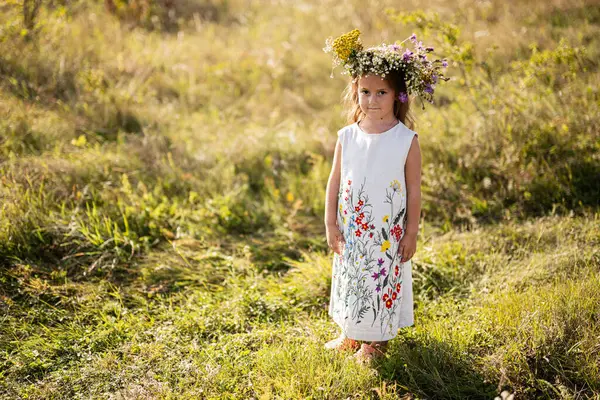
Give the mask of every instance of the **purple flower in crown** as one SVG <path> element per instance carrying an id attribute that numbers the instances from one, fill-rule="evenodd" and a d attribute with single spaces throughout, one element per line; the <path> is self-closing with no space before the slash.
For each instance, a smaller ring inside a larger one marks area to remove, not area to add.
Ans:
<path id="1" fill-rule="evenodd" d="M 435 74 L 433 74 L 432 77 L 434 83 L 437 83 L 438 81 L 438 76 Z"/>
<path id="2" fill-rule="evenodd" d="M 398 99 L 403 103 L 404 103 L 408 101 L 408 98 L 407 93 L 404 92 L 400 92 L 398 96 Z"/>
<path id="3" fill-rule="evenodd" d="M 403 59 L 404 61 L 408 61 L 412 58 L 413 54 L 413 52 L 411 50 L 407 49 L 406 50 L 403 54 Z"/>
<path id="4" fill-rule="evenodd" d="M 389 46 L 393 50 L 397 52 L 401 47 L 400 46 L 396 44 L 393 44 Z"/>
<path id="5" fill-rule="evenodd" d="M 415 40 L 416 42 L 416 35 L 417 34 L 413 33 L 410 38 L 410 40 L 414 42 Z"/>
<path id="6" fill-rule="evenodd" d="M 426 49 L 424 49 L 428 52 L 430 52 L 434 51 L 434 48 L 432 47 L 426 47 Z"/>
<path id="7" fill-rule="evenodd" d="M 445 60 L 442 61 L 442 66 L 445 67 L 449 66 L 448 65 L 447 61 Z"/>
<path id="8" fill-rule="evenodd" d="M 433 89 L 432 85 L 428 84 L 426 84 L 424 91 L 428 93 L 433 93 L 434 90 Z"/>

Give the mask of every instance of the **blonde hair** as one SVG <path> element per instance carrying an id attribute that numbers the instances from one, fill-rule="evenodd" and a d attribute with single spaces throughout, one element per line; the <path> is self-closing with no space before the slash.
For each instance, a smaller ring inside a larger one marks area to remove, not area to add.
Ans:
<path id="1" fill-rule="evenodd" d="M 410 97 L 404 104 L 397 98 L 400 92 L 407 93 L 406 85 L 404 75 L 401 71 L 393 70 L 388 73 L 384 79 L 388 82 L 390 86 L 394 91 L 394 115 L 405 125 L 411 130 L 415 129 L 416 122 L 410 110 L 411 102 Z M 358 99 L 358 81 L 360 77 L 352 76 L 352 77 L 345 89 L 343 95 L 344 102 L 347 110 L 347 123 L 350 124 L 361 121 L 365 116 L 360 107 Z"/>

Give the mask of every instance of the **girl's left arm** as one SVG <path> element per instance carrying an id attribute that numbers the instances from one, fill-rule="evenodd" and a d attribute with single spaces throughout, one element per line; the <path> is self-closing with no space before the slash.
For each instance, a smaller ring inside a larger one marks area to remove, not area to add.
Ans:
<path id="1" fill-rule="evenodd" d="M 407 220 L 405 228 L 407 234 L 412 234 L 416 236 L 418 232 L 421 209 L 421 153 L 417 134 L 412 139 L 405 165 L 405 178 L 407 194 Z"/>
<path id="2" fill-rule="evenodd" d="M 404 262 L 410 260 L 416 251 L 417 240 L 417 236 L 419 225 L 421 206 L 421 153 L 417 135 L 415 135 L 412 140 L 407 157 L 405 165 L 405 178 L 407 194 L 407 206 L 406 216 L 407 218 L 404 235 L 400 243 L 398 250 L 401 256 L 401 261 Z"/>

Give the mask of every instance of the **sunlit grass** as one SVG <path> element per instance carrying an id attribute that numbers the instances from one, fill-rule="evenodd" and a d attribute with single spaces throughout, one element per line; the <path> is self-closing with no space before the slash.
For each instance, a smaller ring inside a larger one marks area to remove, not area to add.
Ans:
<path id="1" fill-rule="evenodd" d="M 120 396 L 130 398 L 493 398 L 505 388 L 520 398 L 593 398 L 599 394 L 598 309 L 600 162 L 598 71 L 600 8 L 593 2 L 534 1 L 517 3 L 430 0 L 399 5 L 392 2 L 178 2 L 172 18 L 162 9 L 140 17 L 125 4 L 113 14 L 100 2 L 78 1 L 61 8 L 42 7 L 35 28 L 25 32 L 20 25 L 22 0 L 0 6 L 0 130 L 0 398 L 64 398 Z M 324 198 L 337 129 L 344 125 L 340 99 L 345 80 L 329 78 L 331 62 L 323 52 L 324 38 L 359 27 L 369 45 L 401 39 L 415 32 L 450 60 L 450 82 L 436 89 L 436 103 L 424 109 L 413 103 L 423 156 L 423 219 L 414 263 L 415 327 L 404 328 L 390 346 L 390 355 L 375 370 L 356 366 L 346 354 L 328 354 L 321 346 L 339 332 L 327 315 L 332 254 L 327 251 L 323 228 Z"/>

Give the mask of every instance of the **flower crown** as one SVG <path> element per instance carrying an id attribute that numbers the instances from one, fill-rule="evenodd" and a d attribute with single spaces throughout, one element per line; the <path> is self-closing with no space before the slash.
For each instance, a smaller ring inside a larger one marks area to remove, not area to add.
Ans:
<path id="1" fill-rule="evenodd" d="M 404 74 L 408 93 L 401 92 L 397 98 L 402 102 L 407 102 L 409 93 L 416 95 L 432 104 L 435 86 L 439 80 L 447 81 L 442 68 L 446 68 L 448 64 L 446 59 L 427 60 L 427 53 L 432 52 L 434 47 L 424 47 L 422 42 L 418 41 L 414 33 L 399 44 L 383 45 L 364 50 L 359 38 L 360 32 L 357 28 L 340 36 L 334 40 L 330 37 L 326 39 L 326 47 L 322 49 L 327 53 L 333 53 L 333 66 L 331 75 L 333 79 L 333 69 L 340 64 L 346 69 L 341 74 L 351 75 L 354 80 L 363 75 L 370 74 L 385 77 L 391 70 L 401 70 Z M 413 51 L 402 47 L 403 43 L 410 39 L 413 46 Z"/>

